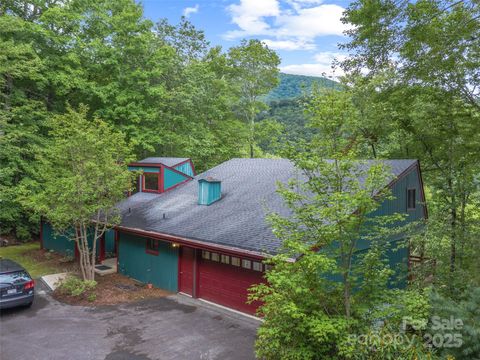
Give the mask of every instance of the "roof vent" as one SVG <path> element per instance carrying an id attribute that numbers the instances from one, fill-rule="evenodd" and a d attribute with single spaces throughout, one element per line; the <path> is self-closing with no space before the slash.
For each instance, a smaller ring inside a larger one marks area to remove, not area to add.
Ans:
<path id="1" fill-rule="evenodd" d="M 209 205 L 221 198 L 221 181 L 208 176 L 207 178 L 201 179 L 198 180 L 199 187 L 198 198 L 198 205 Z"/>

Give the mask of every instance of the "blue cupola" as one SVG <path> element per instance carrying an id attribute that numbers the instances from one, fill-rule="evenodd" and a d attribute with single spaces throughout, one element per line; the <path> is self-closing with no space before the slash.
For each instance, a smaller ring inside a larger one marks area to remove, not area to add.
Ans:
<path id="1" fill-rule="evenodd" d="M 198 205 L 209 205 L 221 198 L 221 181 L 217 179 L 210 177 L 198 180 L 199 187 L 198 196 Z"/>

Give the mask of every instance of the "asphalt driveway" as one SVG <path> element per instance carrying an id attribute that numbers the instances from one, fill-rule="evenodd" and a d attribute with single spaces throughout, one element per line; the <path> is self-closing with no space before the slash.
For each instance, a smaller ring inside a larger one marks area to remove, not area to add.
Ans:
<path id="1" fill-rule="evenodd" d="M 91 308 L 67 305 L 57 302 L 45 293 L 36 297 L 34 304 L 30 309 L 11 309 L 2 311 L 0 315 L 0 358 L 5 359 L 46 359 L 50 360 L 61 359 L 81 360 L 86 359 L 124 360 L 171 359 L 254 359 L 253 346 L 258 321 L 228 312 L 178 295 L 130 304 Z"/>

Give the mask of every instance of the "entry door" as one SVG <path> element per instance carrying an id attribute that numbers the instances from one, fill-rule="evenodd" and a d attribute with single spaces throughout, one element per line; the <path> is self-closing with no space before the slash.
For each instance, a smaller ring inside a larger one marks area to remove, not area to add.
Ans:
<path id="1" fill-rule="evenodd" d="M 193 248 L 185 247 L 181 247 L 180 262 L 180 278 L 179 291 L 186 294 L 193 296 L 194 272 L 195 252 Z"/>

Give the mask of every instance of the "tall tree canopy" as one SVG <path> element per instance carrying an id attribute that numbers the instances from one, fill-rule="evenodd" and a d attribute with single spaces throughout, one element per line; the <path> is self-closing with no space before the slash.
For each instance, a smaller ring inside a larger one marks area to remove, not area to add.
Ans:
<path id="1" fill-rule="evenodd" d="M 473 279 L 470 274 L 480 271 L 472 249 L 478 248 L 478 228 L 479 187 L 478 176 L 480 169 L 480 97 L 480 7 L 477 1 L 425 0 L 414 2 L 379 1 L 354 1 L 347 9 L 343 20 L 354 25 L 349 32 L 350 40 L 344 47 L 351 53 L 351 58 L 343 64 L 349 75 L 346 81 L 352 87 L 352 100 L 368 119 L 363 122 L 364 138 L 380 156 L 417 158 L 421 160 L 427 186 L 429 190 L 430 223 L 429 230 L 417 245 L 418 253 L 437 259 L 439 264 L 448 264 L 448 266 L 438 266 L 436 281 L 448 285 L 449 293 L 456 294 L 468 285 L 464 278 Z"/>
<path id="2" fill-rule="evenodd" d="M 0 6 L 0 233 L 16 232 L 19 237 L 27 237 L 36 226 L 36 220 L 22 208 L 16 198 L 17 185 L 24 179 L 33 178 L 32 167 L 36 146 L 46 146 L 50 138 L 47 119 L 56 114 L 64 114 L 68 106 L 77 109 L 81 103 L 88 106 L 87 119 L 99 117 L 126 135 L 126 140 L 132 147 L 136 159 L 152 155 L 192 157 L 200 171 L 232 157 L 246 155 L 250 138 L 249 129 L 243 118 L 234 111 L 240 100 L 237 85 L 238 74 L 244 71 L 245 63 L 233 65 L 229 56 L 219 47 L 211 47 L 203 34 L 184 18 L 175 26 L 162 19 L 156 24 L 144 18 L 142 7 L 133 0 L 83 0 L 53 1 L 5 1 Z M 268 83 L 275 84 L 277 62 L 273 61 Z M 276 59 L 274 52 L 267 51 L 269 57 Z M 268 91 L 263 86 L 261 92 Z"/>

